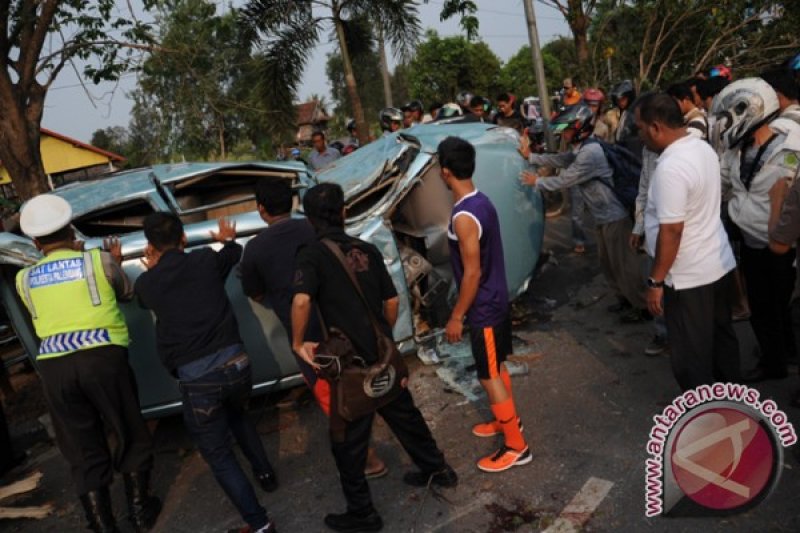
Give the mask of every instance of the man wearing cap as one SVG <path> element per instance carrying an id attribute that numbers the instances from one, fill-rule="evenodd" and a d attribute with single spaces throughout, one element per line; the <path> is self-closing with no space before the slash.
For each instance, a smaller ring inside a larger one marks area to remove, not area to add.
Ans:
<path id="1" fill-rule="evenodd" d="M 161 509 L 160 499 L 149 495 L 149 477 L 153 462 L 150 433 L 141 416 L 135 379 L 127 360 L 128 330 L 116 300 L 129 300 L 133 295 L 132 287 L 121 266 L 121 245 L 117 239 L 106 239 L 104 252 L 98 249 L 83 251 L 83 243 L 76 240 L 71 226 L 72 208 L 66 200 L 51 194 L 41 194 L 23 205 L 20 220 L 22 230 L 45 256 L 34 265 L 21 270 L 16 276 L 16 289 L 31 315 L 33 324 L 41 343 L 36 357 L 59 448 L 70 465 L 73 479 L 88 522 L 88 528 L 99 533 L 114 533 L 118 531 L 111 507 L 109 489 L 115 469 L 123 473 L 131 523 L 136 531 L 146 531 L 153 526 Z M 106 428 L 114 432 L 116 447 L 111 453 L 106 436 Z"/>

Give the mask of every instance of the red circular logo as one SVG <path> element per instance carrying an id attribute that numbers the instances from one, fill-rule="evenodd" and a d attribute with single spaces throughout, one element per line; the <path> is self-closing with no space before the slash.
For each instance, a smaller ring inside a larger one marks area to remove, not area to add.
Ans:
<path id="1" fill-rule="evenodd" d="M 773 473 L 776 454 L 773 441 L 767 431 L 757 420 L 747 413 L 734 408 L 721 407 L 706 410 L 690 419 L 680 430 L 672 445 L 671 460 L 675 480 L 685 495 L 704 507 L 719 510 L 728 510 L 743 506 L 759 497 L 768 486 Z"/>

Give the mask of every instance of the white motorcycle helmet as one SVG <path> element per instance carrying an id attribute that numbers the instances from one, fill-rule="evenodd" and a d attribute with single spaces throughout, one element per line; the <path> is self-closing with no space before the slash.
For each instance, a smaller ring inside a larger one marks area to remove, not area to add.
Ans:
<path id="1" fill-rule="evenodd" d="M 719 149 L 734 148 L 755 130 L 772 119 L 779 114 L 779 107 L 778 96 L 772 87 L 765 81 L 760 78 L 745 78 L 734 82 L 728 85 L 713 99 L 710 114 L 715 120 L 711 136 L 712 144 Z"/>

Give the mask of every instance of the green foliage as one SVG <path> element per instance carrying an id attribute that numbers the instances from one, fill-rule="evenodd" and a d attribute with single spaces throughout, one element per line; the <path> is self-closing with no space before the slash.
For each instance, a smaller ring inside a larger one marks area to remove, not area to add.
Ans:
<path id="1" fill-rule="evenodd" d="M 410 63 L 408 71 L 408 84 L 411 97 L 420 99 L 426 104 L 436 100 L 445 102 L 454 100 L 458 92 L 467 90 L 475 94 L 491 97 L 500 89 L 500 81 L 501 61 L 484 42 L 473 43 L 461 36 L 440 38 L 436 32 L 431 30 L 426 35 L 426 41 L 418 46 L 415 56 Z"/>
<path id="2" fill-rule="evenodd" d="M 325 31 L 342 27 L 346 34 L 349 27 L 367 19 L 383 36 L 401 56 L 406 55 L 418 38 L 419 22 L 416 2 L 409 0 L 249 0 L 242 9 L 240 20 L 244 33 L 259 51 L 257 65 L 260 82 L 258 88 L 262 99 L 271 103 L 276 113 L 271 117 L 276 125 L 287 126 L 294 123 L 293 102 L 297 95 L 306 65 Z M 348 95 L 357 122 L 363 119 L 358 112 L 361 106 L 357 88 L 364 81 L 357 78 Z M 337 33 L 343 69 L 354 62 L 348 54 L 344 54 L 347 38 L 341 39 Z M 367 131 L 366 124 L 359 125 L 359 131 Z"/>
<path id="3" fill-rule="evenodd" d="M 98 148 L 127 157 L 127 154 L 131 147 L 128 131 L 124 126 L 114 126 L 101 129 L 95 130 L 91 136 L 90 144 Z"/>
<path id="4" fill-rule="evenodd" d="M 703 2 L 696 0 L 633 0 L 620 3 L 606 2 L 599 6 L 591 27 L 591 40 L 593 77 L 600 79 L 606 78 L 604 51 L 613 48 L 612 67 L 616 80 L 627 78 L 636 80 L 642 88 L 662 87 L 691 75 L 698 70 L 707 70 L 710 66 L 722 63 L 732 65 L 736 78 L 756 74 L 765 67 L 779 62 L 793 50 L 800 48 L 800 35 L 796 30 L 800 22 L 800 11 L 795 2 L 783 2 L 772 0 L 718 0 L 714 2 Z"/>
<path id="5" fill-rule="evenodd" d="M 500 77 L 500 84 L 503 90 L 510 91 L 520 97 L 538 95 L 538 90 L 530 47 L 525 45 L 503 65 Z M 564 48 L 560 46 L 554 46 L 550 44 L 544 47 L 542 54 L 545 72 L 545 76 L 549 93 L 559 90 L 564 77 L 569 77 L 566 73 L 571 63 L 575 63 L 574 47 Z M 562 53 L 562 57 L 554 55 L 553 51 Z M 559 43 L 560 39 L 552 43 Z"/>
<path id="6" fill-rule="evenodd" d="M 442 3 L 442 9 L 440 15 L 440 20 L 443 21 L 457 15 L 460 16 L 460 26 L 464 31 L 468 40 L 472 41 L 478 38 L 479 21 L 476 15 L 478 10 L 475 2 L 471 0 L 445 0 Z M 427 3 L 431 0 L 424 0 Z"/>
<path id="7" fill-rule="evenodd" d="M 91 81 L 115 80 L 138 61 L 138 51 L 150 48 L 153 43 L 149 25 L 126 13 L 124 8 L 112 0 L 7 0 L 0 3 L 0 52 L 0 108 L 4 117 L 0 122 L 0 158 L 8 170 L 19 196 L 26 199 L 49 189 L 39 150 L 40 128 L 47 92 L 62 70 L 76 60 L 84 60 L 84 76 Z M 152 6 L 154 0 L 142 0 L 141 5 L 146 9 Z"/>
<path id="8" fill-rule="evenodd" d="M 138 113 L 149 117 L 150 121 L 140 126 L 159 132 L 152 140 L 151 148 L 159 158 L 177 155 L 190 159 L 218 159 L 227 157 L 230 146 L 237 145 L 260 129 L 258 124 L 267 120 L 267 108 L 252 97 L 253 78 L 251 73 L 252 59 L 239 31 L 235 14 L 216 15 L 216 4 L 207 0 L 175 0 L 160 6 L 158 18 L 162 48 L 151 55 L 144 63 L 134 98 Z"/>

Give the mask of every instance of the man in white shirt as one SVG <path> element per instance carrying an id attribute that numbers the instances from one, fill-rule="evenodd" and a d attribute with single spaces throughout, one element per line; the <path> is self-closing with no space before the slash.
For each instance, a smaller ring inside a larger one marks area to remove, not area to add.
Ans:
<path id="1" fill-rule="evenodd" d="M 732 326 L 730 288 L 735 260 L 720 218 L 721 183 L 719 162 L 715 153 L 708 143 L 688 134 L 681 111 L 676 102 L 666 93 L 644 95 L 636 110 L 636 120 L 645 146 L 660 155 L 651 180 L 645 212 L 645 231 L 648 254 L 655 258 L 648 280 L 648 308 L 653 315 L 665 314 L 673 372 L 681 388 L 686 390 L 717 381 L 739 381 L 739 346 Z"/>

